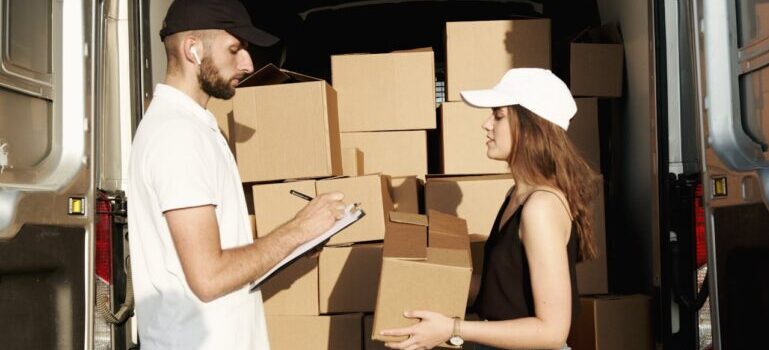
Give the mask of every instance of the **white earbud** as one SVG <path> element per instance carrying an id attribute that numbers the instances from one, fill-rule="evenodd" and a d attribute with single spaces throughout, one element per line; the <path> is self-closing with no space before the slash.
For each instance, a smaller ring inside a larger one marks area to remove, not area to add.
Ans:
<path id="1" fill-rule="evenodd" d="M 191 47 L 190 51 L 195 59 L 198 65 L 202 64 L 201 63 L 201 60 L 198 54 L 196 47 L 192 46 L 194 47 Z"/>

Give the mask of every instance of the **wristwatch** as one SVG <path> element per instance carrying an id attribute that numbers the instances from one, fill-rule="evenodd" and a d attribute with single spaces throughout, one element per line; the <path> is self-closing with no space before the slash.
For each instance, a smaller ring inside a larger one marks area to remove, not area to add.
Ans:
<path id="1" fill-rule="evenodd" d="M 459 346 L 463 345 L 464 341 L 462 337 L 460 335 L 460 327 L 461 321 L 462 321 L 460 317 L 453 317 L 454 322 L 453 323 L 453 331 L 448 343 L 454 346 Z"/>

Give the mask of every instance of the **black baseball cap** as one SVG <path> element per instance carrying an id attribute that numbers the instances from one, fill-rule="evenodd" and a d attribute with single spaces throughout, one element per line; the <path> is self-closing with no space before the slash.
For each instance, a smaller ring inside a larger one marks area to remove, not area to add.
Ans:
<path id="1" fill-rule="evenodd" d="M 168 10 L 160 33 L 161 41 L 168 36 L 180 32 L 192 30 L 219 29 L 224 30 L 231 34 L 256 46 L 267 47 L 279 42 L 278 38 L 262 30 L 255 28 L 245 7 L 240 0 L 174 0 Z"/>

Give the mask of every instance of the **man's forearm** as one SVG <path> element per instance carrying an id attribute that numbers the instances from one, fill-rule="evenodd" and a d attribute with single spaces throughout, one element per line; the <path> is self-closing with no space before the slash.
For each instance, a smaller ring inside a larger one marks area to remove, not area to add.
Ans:
<path id="1" fill-rule="evenodd" d="M 220 255 L 209 266 L 207 290 L 203 301 L 210 301 L 239 289 L 245 284 L 255 280 L 262 276 L 302 243 L 296 238 L 300 235 L 295 234 L 300 228 L 292 222 L 283 225 L 265 237 L 257 240 L 249 245 L 222 250 Z"/>

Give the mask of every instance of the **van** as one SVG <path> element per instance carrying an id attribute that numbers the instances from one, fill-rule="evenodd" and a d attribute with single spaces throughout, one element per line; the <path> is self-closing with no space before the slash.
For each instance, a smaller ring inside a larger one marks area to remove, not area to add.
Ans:
<path id="1" fill-rule="evenodd" d="M 485 1 L 299 1 L 245 2 L 255 25 L 282 38 L 273 48 L 250 48 L 255 68 L 268 63 L 330 81 L 331 55 L 355 53 L 379 53 L 429 47 L 435 52 L 436 106 L 446 101 L 445 27 L 447 22 L 550 18 L 552 71 L 568 80 L 569 47 L 588 29 L 615 22 L 624 40 L 621 97 L 598 100 L 602 171 L 605 178 L 608 293 L 646 295 L 651 297 L 653 342 L 663 349 L 739 349 L 767 345 L 763 329 L 769 322 L 769 95 L 769 25 L 769 3 L 762 1 L 674 0 Z M 0 0 L 0 340 L 4 349 L 140 349 L 132 315 L 128 217 L 132 198 L 125 197 L 128 156 L 133 133 L 151 99 L 154 85 L 164 80 L 165 56 L 158 32 L 171 0 L 30 0 L 22 1 Z"/>

